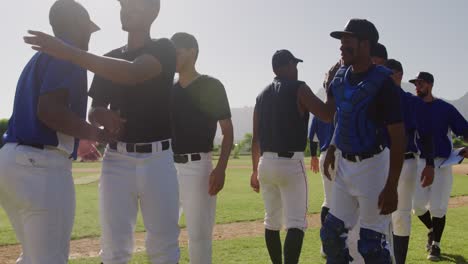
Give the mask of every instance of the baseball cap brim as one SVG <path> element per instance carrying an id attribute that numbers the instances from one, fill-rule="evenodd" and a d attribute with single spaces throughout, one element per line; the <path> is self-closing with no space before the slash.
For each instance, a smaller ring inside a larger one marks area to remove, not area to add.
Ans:
<path id="1" fill-rule="evenodd" d="M 90 23 L 91 33 L 92 33 L 96 32 L 100 30 L 100 27 L 95 23 L 91 20 L 90 19 Z"/>
<path id="2" fill-rule="evenodd" d="M 417 80 L 418 81 L 426 81 L 424 79 L 417 78 L 409 80 L 410 83 L 415 84 Z"/>
<path id="3" fill-rule="evenodd" d="M 345 31 L 333 31 L 335 32 L 331 32 L 330 35 L 331 37 L 336 39 L 340 39 L 345 35 L 351 36 L 355 36 L 356 34 L 351 32 Z"/>
<path id="4" fill-rule="evenodd" d="M 297 62 L 301 62 L 302 64 L 303 60 L 302 59 L 294 58 L 296 61 Z"/>

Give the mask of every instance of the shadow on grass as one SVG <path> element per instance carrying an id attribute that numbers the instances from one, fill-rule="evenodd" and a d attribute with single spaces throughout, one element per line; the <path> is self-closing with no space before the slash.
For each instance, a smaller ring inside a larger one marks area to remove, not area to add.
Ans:
<path id="1" fill-rule="evenodd" d="M 465 257 L 459 255 L 453 254 L 443 254 L 445 253 L 441 254 L 441 260 L 446 261 L 447 261 L 458 264 L 468 264 L 468 262 L 465 258 Z"/>

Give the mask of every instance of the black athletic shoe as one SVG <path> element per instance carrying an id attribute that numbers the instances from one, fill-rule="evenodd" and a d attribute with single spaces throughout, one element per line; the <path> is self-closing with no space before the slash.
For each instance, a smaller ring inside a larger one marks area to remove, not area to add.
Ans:
<path id="1" fill-rule="evenodd" d="M 427 259 L 431 261 L 440 261 L 441 259 L 441 251 L 439 247 L 435 245 L 432 245 L 428 256 Z"/>
<path id="2" fill-rule="evenodd" d="M 426 250 L 428 253 L 431 249 L 433 241 L 433 231 L 429 231 L 427 235 L 428 238 L 426 246 Z"/>

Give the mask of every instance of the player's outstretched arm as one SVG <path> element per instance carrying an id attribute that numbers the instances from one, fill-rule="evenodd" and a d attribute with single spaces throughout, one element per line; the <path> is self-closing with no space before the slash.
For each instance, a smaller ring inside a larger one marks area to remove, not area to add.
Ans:
<path id="1" fill-rule="evenodd" d="M 234 135 L 233 129 L 233 125 L 231 119 L 220 120 L 219 122 L 221 129 L 223 137 L 221 147 L 221 153 L 217 164 L 210 176 L 209 185 L 209 194 L 213 196 L 216 195 L 223 189 L 225 181 L 225 173 L 232 148 Z"/>
<path id="2" fill-rule="evenodd" d="M 398 195 L 397 191 L 398 183 L 401 171 L 403 165 L 406 139 L 405 136 L 405 129 L 403 123 L 399 122 L 387 126 L 388 133 L 390 138 L 391 145 L 390 152 L 390 166 L 389 170 L 386 184 L 379 197 L 378 205 L 381 210 L 381 215 L 387 215 L 393 213 L 397 209 L 398 201 Z"/>
<path id="3" fill-rule="evenodd" d="M 257 110 L 254 111 L 253 122 L 253 126 L 252 147 L 252 160 L 253 172 L 252 172 L 250 184 L 254 191 L 258 193 L 260 189 L 260 185 L 258 179 L 258 165 L 260 157 L 260 147 L 258 135 L 259 123 Z"/>
<path id="4" fill-rule="evenodd" d="M 334 116 L 336 108 L 335 103 L 333 98 L 327 99 L 327 102 L 324 102 L 318 98 L 306 84 L 303 84 L 298 91 L 298 96 L 300 105 L 315 116 L 321 120 L 329 123 L 333 121 Z"/>
<path id="5" fill-rule="evenodd" d="M 134 85 L 151 79 L 161 74 L 162 70 L 162 66 L 158 59 L 151 55 L 145 54 L 137 58 L 133 61 L 128 61 L 119 59 L 96 55 L 69 45 L 55 37 L 39 31 L 28 31 L 31 36 L 24 37 L 24 41 L 32 46 L 32 49 L 46 53 L 59 59 L 69 61 L 98 75 L 106 79 L 119 84 L 128 85 Z"/>

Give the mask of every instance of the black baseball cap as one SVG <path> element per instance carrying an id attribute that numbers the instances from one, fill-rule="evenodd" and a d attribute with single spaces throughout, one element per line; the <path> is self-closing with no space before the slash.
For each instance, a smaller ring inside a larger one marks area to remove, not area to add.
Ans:
<path id="1" fill-rule="evenodd" d="M 347 23 L 343 31 L 335 31 L 330 33 L 330 36 L 337 39 L 341 39 L 344 35 L 348 35 L 356 37 L 363 40 L 368 40 L 376 45 L 379 39 L 379 35 L 378 31 L 373 23 L 365 19 L 353 18 Z"/>
<path id="2" fill-rule="evenodd" d="M 189 49 L 194 48 L 192 49 L 198 50 L 199 48 L 197 39 L 192 35 L 188 33 L 183 32 L 179 32 L 174 34 L 171 38 L 171 40 L 176 48 L 180 48 Z"/>
<path id="3" fill-rule="evenodd" d="M 415 84 L 415 82 L 419 80 L 429 82 L 427 83 L 434 84 L 434 78 L 432 74 L 428 72 L 419 72 L 418 76 L 416 78 L 409 80 L 409 82 Z"/>
<path id="4" fill-rule="evenodd" d="M 402 64 L 398 61 L 394 59 L 390 59 L 386 61 L 385 64 L 386 67 L 392 70 L 394 70 L 398 72 L 402 72 L 403 74 L 403 69 Z"/>
<path id="5" fill-rule="evenodd" d="M 371 51 L 371 56 L 374 57 L 382 58 L 382 59 L 386 60 L 388 59 L 388 55 L 386 47 L 382 44 L 381 43 L 377 43 L 373 48 Z"/>
<path id="6" fill-rule="evenodd" d="M 276 51 L 272 58 L 272 63 L 273 69 L 289 64 L 291 61 L 298 62 L 303 62 L 303 60 L 296 58 L 290 51 L 284 49 Z"/>
<path id="7" fill-rule="evenodd" d="M 74 23 L 77 21 L 84 21 L 90 23 L 90 28 L 91 32 L 95 32 L 101 29 L 92 21 L 88 12 L 81 4 L 73 0 L 57 0 L 52 6 L 49 12 L 49 19 L 50 25 L 54 28 L 58 27 L 61 25 L 68 25 Z"/>

